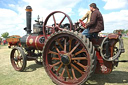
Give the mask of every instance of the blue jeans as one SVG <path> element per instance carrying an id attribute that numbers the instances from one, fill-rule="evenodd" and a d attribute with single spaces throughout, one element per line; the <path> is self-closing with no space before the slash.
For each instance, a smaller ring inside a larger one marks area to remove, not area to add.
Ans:
<path id="1" fill-rule="evenodd" d="M 88 38 L 94 38 L 92 37 L 96 38 L 98 36 L 98 32 L 93 33 L 89 33 L 89 28 L 85 29 L 82 33 L 84 35 Z"/>
<path id="2" fill-rule="evenodd" d="M 82 35 L 84 35 L 88 38 L 90 38 L 89 29 L 88 27 L 87 29 L 85 29 L 82 33 Z"/>

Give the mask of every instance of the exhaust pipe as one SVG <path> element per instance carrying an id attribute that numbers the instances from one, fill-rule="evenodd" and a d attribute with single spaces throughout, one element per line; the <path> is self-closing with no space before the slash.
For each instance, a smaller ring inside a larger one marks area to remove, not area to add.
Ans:
<path id="1" fill-rule="evenodd" d="M 27 6 L 25 10 L 26 10 L 26 24 L 27 26 L 24 30 L 28 33 L 26 34 L 30 34 L 32 30 L 31 29 L 31 19 L 32 13 L 31 15 L 32 10 L 31 6 Z"/>

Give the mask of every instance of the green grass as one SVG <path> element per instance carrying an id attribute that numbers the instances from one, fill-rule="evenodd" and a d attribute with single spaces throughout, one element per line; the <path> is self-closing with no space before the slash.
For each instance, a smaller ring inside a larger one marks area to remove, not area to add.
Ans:
<path id="1" fill-rule="evenodd" d="M 18 72 L 14 70 L 11 64 L 10 59 L 10 55 L 11 49 L 8 49 L 7 46 L 1 46 L 0 53 L 0 85 L 54 85 L 51 80 L 47 75 L 43 67 L 40 65 L 35 64 L 35 62 L 33 61 L 29 61 L 27 64 L 27 66 L 25 70 L 27 71 L 23 72 Z"/>
<path id="2" fill-rule="evenodd" d="M 27 71 L 23 72 L 18 72 L 14 70 L 10 62 L 10 55 L 11 49 L 8 49 L 7 46 L 0 46 L 0 85 L 54 85 L 51 80 L 46 73 L 43 67 L 43 66 L 35 64 L 35 62 L 33 61 L 29 61 L 27 64 L 27 66 L 25 70 Z M 88 85 L 92 84 L 99 85 L 128 85 L 128 63 L 119 63 L 119 66 L 115 68 L 111 74 L 105 74 L 107 75 L 101 74 L 94 74 L 87 82 Z M 120 58 L 120 60 L 128 60 L 128 39 L 124 38 L 125 53 L 122 54 Z"/>

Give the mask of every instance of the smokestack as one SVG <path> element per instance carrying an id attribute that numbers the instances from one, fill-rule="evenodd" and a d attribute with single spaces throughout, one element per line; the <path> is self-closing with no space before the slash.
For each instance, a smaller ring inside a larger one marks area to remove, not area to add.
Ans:
<path id="1" fill-rule="evenodd" d="M 31 6 L 27 6 L 25 10 L 26 10 L 26 24 L 27 26 L 25 30 L 26 30 L 28 35 L 29 34 L 31 33 L 31 17 L 32 13 L 31 15 L 32 10 Z"/>

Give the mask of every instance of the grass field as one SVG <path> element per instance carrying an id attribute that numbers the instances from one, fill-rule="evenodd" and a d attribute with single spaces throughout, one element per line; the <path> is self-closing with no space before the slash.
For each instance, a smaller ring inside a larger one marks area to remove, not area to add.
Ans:
<path id="1" fill-rule="evenodd" d="M 0 46 L 0 85 L 54 85 L 51 80 L 47 75 L 43 67 L 43 66 L 35 64 L 35 63 L 36 62 L 32 61 L 27 62 L 27 66 L 25 70 L 27 71 L 23 72 L 18 72 L 14 70 L 10 62 L 10 53 L 11 49 L 8 49 L 7 46 Z M 107 75 L 99 74 L 94 74 L 91 79 L 90 78 L 87 82 L 88 85 L 92 84 L 99 85 L 128 85 L 128 63 L 119 63 L 119 65 L 116 69 L 115 68 L 111 74 L 105 74 Z M 128 39 L 126 38 L 124 38 L 125 53 L 122 54 L 120 60 L 128 60 Z"/>

